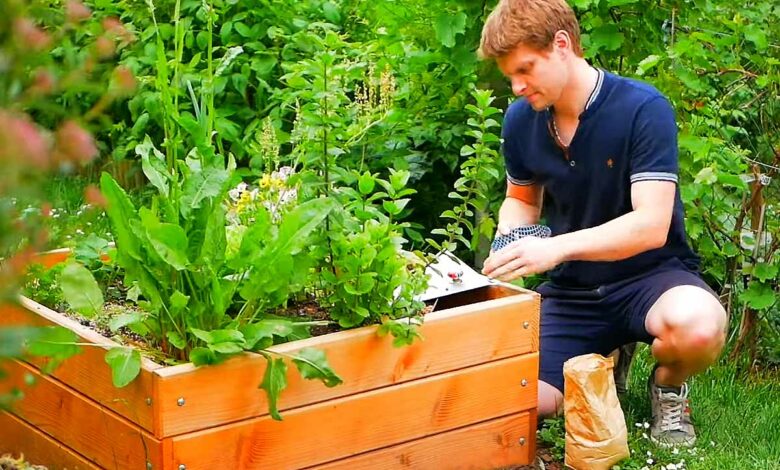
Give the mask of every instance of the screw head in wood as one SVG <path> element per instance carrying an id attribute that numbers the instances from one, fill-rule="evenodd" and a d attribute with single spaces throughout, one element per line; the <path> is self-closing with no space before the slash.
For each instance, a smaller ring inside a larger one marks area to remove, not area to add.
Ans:
<path id="1" fill-rule="evenodd" d="M 182 397 L 180 397 L 177 401 L 178 406 L 184 406 L 185 402 L 185 399 Z"/>
<path id="2" fill-rule="evenodd" d="M 521 437 L 519 440 L 519 444 L 522 446 L 524 446 L 526 443 L 526 439 L 525 437 Z"/>
<path id="3" fill-rule="evenodd" d="M 146 404 L 147 406 L 151 406 L 152 404 L 152 399 L 151 397 L 147 397 L 146 400 Z"/>
<path id="4" fill-rule="evenodd" d="M 524 329 L 528 329 L 530 326 L 530 322 L 526 321 L 524 322 L 523 323 L 523 327 Z"/>
<path id="5" fill-rule="evenodd" d="M 147 462 L 146 465 L 147 470 L 152 470 L 153 467 L 151 462 Z"/>
<path id="6" fill-rule="evenodd" d="M 526 386 L 528 385 L 528 381 L 526 379 L 522 379 L 521 382 L 521 386 L 525 387 Z"/>
<path id="7" fill-rule="evenodd" d="M 186 470 L 186 466 L 185 464 L 181 464 L 178 466 L 178 470 Z"/>

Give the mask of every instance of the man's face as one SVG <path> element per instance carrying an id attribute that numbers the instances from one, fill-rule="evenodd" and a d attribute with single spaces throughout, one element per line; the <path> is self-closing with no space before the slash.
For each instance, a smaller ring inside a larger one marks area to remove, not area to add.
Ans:
<path id="1" fill-rule="evenodd" d="M 497 63 L 501 71 L 511 82 L 513 93 L 526 99 L 535 111 L 540 111 L 552 105 L 559 99 L 568 80 L 568 69 L 565 61 L 566 51 L 554 44 L 549 50 L 539 50 L 522 44 L 517 46 L 509 53 L 497 59 Z"/>

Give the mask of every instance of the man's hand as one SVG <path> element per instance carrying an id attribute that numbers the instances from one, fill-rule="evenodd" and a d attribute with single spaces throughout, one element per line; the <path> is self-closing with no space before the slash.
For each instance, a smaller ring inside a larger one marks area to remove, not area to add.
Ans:
<path id="1" fill-rule="evenodd" d="M 525 237 L 502 250 L 491 254 L 489 258 L 485 261 L 482 273 L 492 278 L 507 282 L 522 277 L 547 271 L 564 261 L 563 253 L 554 238 Z"/>

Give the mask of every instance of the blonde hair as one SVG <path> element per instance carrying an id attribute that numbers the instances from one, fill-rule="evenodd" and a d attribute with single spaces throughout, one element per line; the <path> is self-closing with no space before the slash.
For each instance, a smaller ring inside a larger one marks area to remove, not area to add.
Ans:
<path id="1" fill-rule="evenodd" d="M 544 50 L 551 47 L 556 32 L 561 31 L 567 32 L 571 39 L 573 52 L 578 56 L 582 56 L 579 24 L 572 9 L 565 0 L 501 0 L 489 16 L 483 28 L 479 52 L 481 58 L 495 58 L 503 56 L 512 51 L 518 45 L 523 44 L 539 50 Z"/>

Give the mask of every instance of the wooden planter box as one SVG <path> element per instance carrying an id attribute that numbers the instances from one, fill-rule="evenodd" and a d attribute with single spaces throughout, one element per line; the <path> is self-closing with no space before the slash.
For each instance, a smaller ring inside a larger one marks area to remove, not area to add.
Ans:
<path id="1" fill-rule="evenodd" d="M 1 306 L 0 325 L 62 325 L 75 331 L 83 340 L 103 347 L 86 347 L 50 375 L 41 374 L 38 363 L 11 361 L 2 366 L 11 375 L 0 382 L 2 391 L 16 386 L 26 394 L 11 412 L 0 412 L 0 452 L 23 453 L 28 460 L 55 469 L 271 469 L 491 469 L 530 463 L 535 454 L 539 305 L 539 295 L 503 284 L 441 298 L 436 311 L 428 315 L 420 331 L 425 339 L 405 348 L 394 348 L 390 337 L 379 338 L 371 326 L 274 346 L 278 351 L 291 352 L 307 347 L 323 348 L 334 370 L 345 380 L 343 384 L 333 388 L 301 379 L 290 364 L 289 386 L 282 394 L 279 405 L 284 421 L 273 421 L 268 414 L 265 392 L 260 388 L 266 361 L 257 354 L 245 354 L 220 365 L 197 368 L 192 365 L 163 366 L 144 359 L 139 378 L 120 390 L 112 385 L 110 368 L 104 361 L 105 348 L 117 345 L 109 339 L 24 297 L 20 306 Z M 68 254 L 54 254 L 47 261 L 59 261 Z M 35 385 L 27 385 L 29 376 L 35 378 Z"/>

